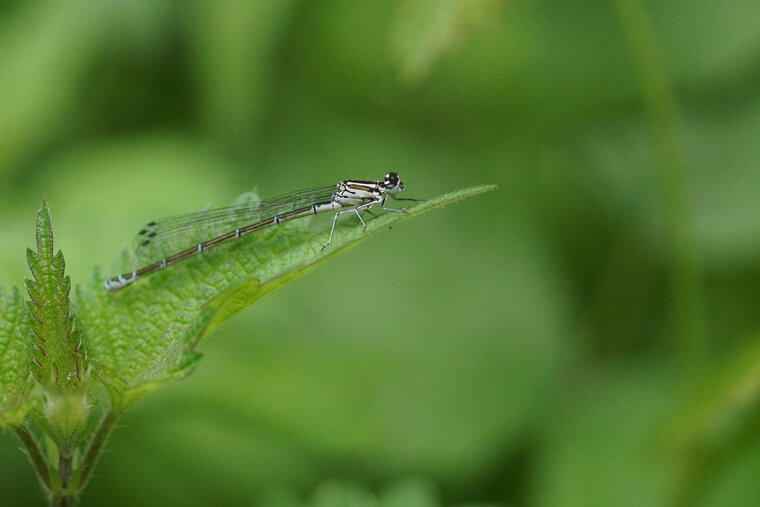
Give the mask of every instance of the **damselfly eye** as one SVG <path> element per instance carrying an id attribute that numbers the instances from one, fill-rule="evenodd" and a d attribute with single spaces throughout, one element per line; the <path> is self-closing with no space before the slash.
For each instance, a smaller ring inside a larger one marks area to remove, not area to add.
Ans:
<path id="1" fill-rule="evenodd" d="M 385 183 L 386 187 L 392 187 L 396 186 L 399 182 L 399 178 L 397 173 L 393 172 L 391 172 L 385 175 Z"/>

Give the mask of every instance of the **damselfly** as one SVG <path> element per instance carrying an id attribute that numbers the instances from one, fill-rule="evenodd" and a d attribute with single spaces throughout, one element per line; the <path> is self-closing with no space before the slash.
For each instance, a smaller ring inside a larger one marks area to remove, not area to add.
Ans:
<path id="1" fill-rule="evenodd" d="M 404 185 L 395 172 L 390 172 L 380 181 L 343 180 L 332 186 L 298 191 L 268 200 L 252 202 L 151 221 L 136 236 L 135 256 L 137 263 L 144 263 L 142 268 L 110 278 L 104 284 L 105 290 L 118 290 L 141 278 L 216 246 L 221 245 L 250 233 L 297 218 L 336 210 L 328 240 L 322 249 L 331 244 L 338 217 L 345 213 L 355 213 L 365 230 L 366 224 L 360 212 L 379 204 L 383 210 L 402 213 L 406 211 L 385 206 L 388 196 L 400 200 L 418 200 L 397 198 L 396 194 L 404 189 Z"/>

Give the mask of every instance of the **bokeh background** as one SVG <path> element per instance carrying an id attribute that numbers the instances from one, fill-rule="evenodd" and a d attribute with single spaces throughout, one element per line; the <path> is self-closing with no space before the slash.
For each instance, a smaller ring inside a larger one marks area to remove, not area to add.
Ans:
<path id="1" fill-rule="evenodd" d="M 57 241 L 74 282 L 86 280 L 96 264 L 108 268 L 145 220 L 228 202 L 255 186 L 264 197 L 353 177 L 374 180 L 392 169 L 403 175 L 408 195 L 423 198 L 474 184 L 496 183 L 500 189 L 396 226 L 276 292 L 227 324 L 200 348 L 206 355 L 194 376 L 151 395 L 122 419 L 83 498 L 85 505 L 632 505 L 757 505 L 760 495 L 760 82 L 760 3 L 693 0 L 551 2 L 536 0 L 436 0 L 352 1 L 5 0 L 0 7 L 0 277 L 3 286 L 21 285 L 26 275 L 24 248 L 33 244 L 34 214 L 44 198 L 51 206 Z M 42 493 L 19 445 L 7 433 L 0 436 L 0 505 L 42 505 Z"/>

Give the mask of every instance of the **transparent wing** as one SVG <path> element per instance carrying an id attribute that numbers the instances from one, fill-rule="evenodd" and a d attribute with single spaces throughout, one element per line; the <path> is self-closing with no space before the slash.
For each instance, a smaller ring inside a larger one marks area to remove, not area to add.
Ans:
<path id="1" fill-rule="evenodd" d="M 317 203 L 330 202 L 337 186 L 332 186 L 301 190 L 263 201 L 248 201 L 221 208 L 205 210 L 198 212 L 167 217 L 149 222 L 139 232 L 135 238 L 134 243 L 136 261 L 140 266 L 155 262 L 200 243 L 269 218 Z"/>

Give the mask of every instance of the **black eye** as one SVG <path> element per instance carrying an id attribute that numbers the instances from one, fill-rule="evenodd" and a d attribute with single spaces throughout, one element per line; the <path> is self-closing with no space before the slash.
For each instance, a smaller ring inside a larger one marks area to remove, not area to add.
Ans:
<path id="1" fill-rule="evenodd" d="M 386 182 L 386 184 L 390 186 L 394 186 L 398 184 L 399 180 L 397 173 L 393 172 L 387 174 L 385 178 Z"/>

